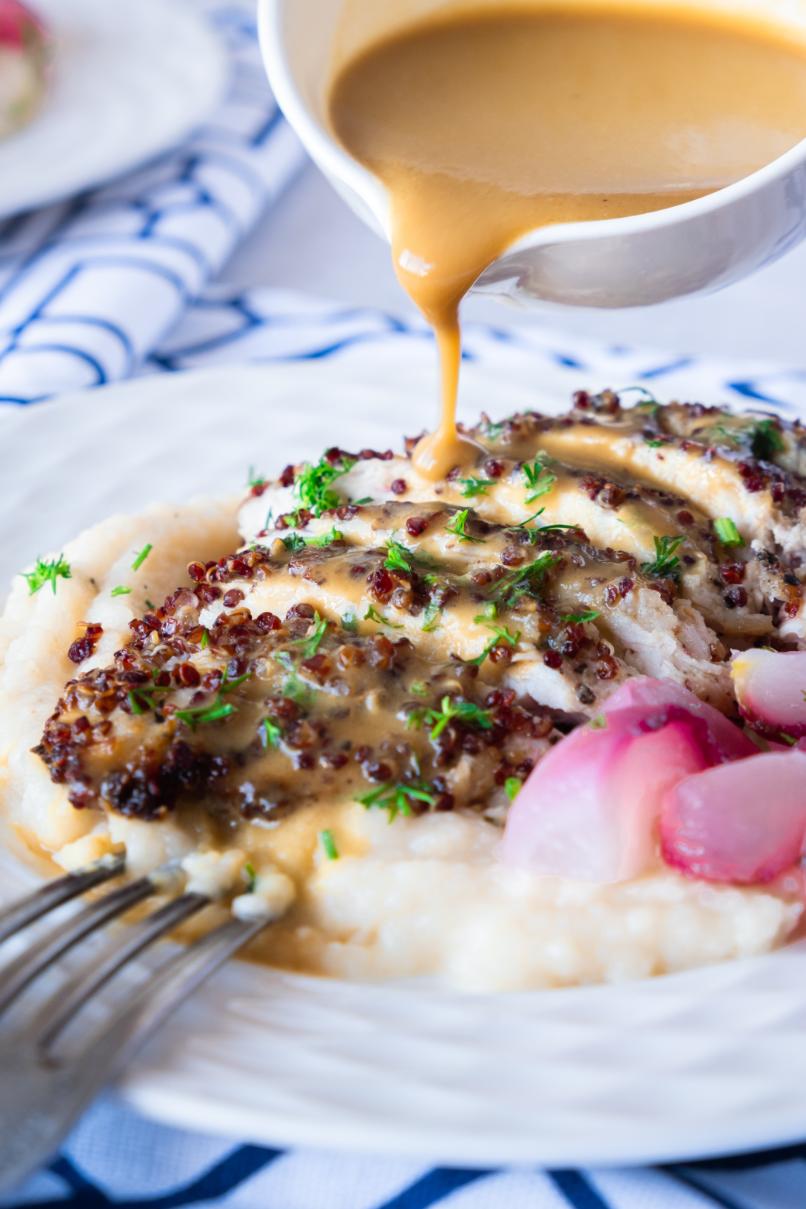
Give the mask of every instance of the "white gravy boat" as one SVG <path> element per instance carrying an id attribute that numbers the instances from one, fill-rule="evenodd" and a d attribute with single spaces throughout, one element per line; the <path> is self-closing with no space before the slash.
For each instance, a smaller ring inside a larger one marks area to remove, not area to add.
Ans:
<path id="1" fill-rule="evenodd" d="M 546 300 L 569 305 L 615 307 L 646 305 L 725 286 L 782 256 L 806 235 L 806 138 L 787 153 L 755 173 L 702 199 L 634 217 L 558 225 L 536 230 L 517 240 L 480 276 L 473 289 L 523 300 Z M 269 78 L 277 100 L 316 163 L 355 212 L 388 241 L 390 237 L 390 210 L 388 192 L 378 179 L 343 150 L 330 133 L 326 118 L 327 88 L 335 68 L 380 37 L 433 13 L 489 8 L 497 0 L 258 0 L 261 43 Z M 806 0 L 689 0 L 687 8 L 774 19 L 800 41 L 806 41 Z M 668 5 L 668 0 L 633 0 L 648 7 Z M 519 0 L 524 7 L 534 7 L 538 0 Z"/>

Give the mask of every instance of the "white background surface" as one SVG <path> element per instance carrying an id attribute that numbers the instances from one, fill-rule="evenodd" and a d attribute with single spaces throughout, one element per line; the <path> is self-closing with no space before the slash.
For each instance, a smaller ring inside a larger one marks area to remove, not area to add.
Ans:
<path id="1" fill-rule="evenodd" d="M 686 299 L 653 308 L 608 312 L 546 306 L 525 312 L 489 299 L 475 299 L 465 306 L 466 317 L 502 324 L 538 322 L 593 338 L 729 357 L 769 358 L 792 365 L 806 365 L 806 243 L 783 260 L 739 284 L 714 295 Z M 280 286 L 299 289 L 362 306 L 375 306 L 401 314 L 411 309 L 394 277 L 387 247 L 358 221 L 311 164 L 237 252 L 223 278 L 238 287 Z"/>

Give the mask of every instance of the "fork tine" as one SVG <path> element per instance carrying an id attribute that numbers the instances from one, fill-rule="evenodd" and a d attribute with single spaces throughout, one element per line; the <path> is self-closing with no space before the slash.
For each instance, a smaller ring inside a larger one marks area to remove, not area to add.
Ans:
<path id="1" fill-rule="evenodd" d="M 52 910 L 91 889 L 120 875 L 125 867 L 125 856 L 116 854 L 105 857 L 83 870 L 72 873 L 51 882 L 0 912 L 0 944 Z"/>
<path id="2" fill-rule="evenodd" d="M 187 893 L 165 904 L 143 920 L 131 925 L 121 943 L 107 950 L 87 968 L 79 971 L 57 992 L 38 1015 L 30 1031 L 43 1049 L 49 1049 L 83 1005 L 129 962 L 184 921 L 209 904 L 209 897 L 196 893 Z"/>
<path id="3" fill-rule="evenodd" d="M 131 1057 L 168 1016 L 182 1004 L 191 994 L 233 955 L 278 917 L 268 916 L 254 920 L 231 919 L 186 948 L 156 974 L 131 1002 L 123 1007 L 102 1030 L 87 1052 L 100 1067 L 106 1062 L 114 1069 Z"/>
<path id="4" fill-rule="evenodd" d="M 155 883 L 149 878 L 143 878 L 123 886 L 83 908 L 77 915 L 51 931 L 41 944 L 10 963 L 0 974 L 0 1013 L 4 1012 L 34 979 L 67 951 L 94 931 L 155 892 Z"/>

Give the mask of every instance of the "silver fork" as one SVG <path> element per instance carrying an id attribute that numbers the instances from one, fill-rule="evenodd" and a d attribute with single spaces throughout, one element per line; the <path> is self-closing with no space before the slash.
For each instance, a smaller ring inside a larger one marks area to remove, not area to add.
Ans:
<path id="1" fill-rule="evenodd" d="M 28 987 L 74 946 L 151 895 L 165 892 L 165 879 L 155 875 L 128 882 L 87 904 L 67 921 L 54 923 L 32 946 L 0 969 L 0 1024 L 8 1025 L 0 1034 L 0 1191 L 10 1191 L 51 1157 L 84 1110 L 172 1011 L 231 956 L 269 924 L 270 918 L 243 921 L 233 918 L 171 956 L 122 1003 L 110 1006 L 103 1021 L 76 1050 L 60 1042 L 64 1030 L 110 979 L 139 954 L 211 902 L 205 895 L 186 891 L 123 930 L 117 941 L 89 960 L 19 1024 L 4 1018 Z M 57 879 L 0 913 L 0 945 L 58 907 L 123 874 L 126 858 L 112 855 L 77 873 Z"/>

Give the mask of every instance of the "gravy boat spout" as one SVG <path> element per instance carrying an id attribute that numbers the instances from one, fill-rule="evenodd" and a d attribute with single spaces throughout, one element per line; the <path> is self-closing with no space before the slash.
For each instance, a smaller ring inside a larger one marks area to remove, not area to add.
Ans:
<path id="1" fill-rule="evenodd" d="M 648 305 L 695 293 L 719 289 L 776 260 L 806 236 L 806 139 L 760 170 L 701 199 L 631 217 L 553 225 L 532 231 L 514 242 L 478 279 L 472 289 L 525 302 L 547 301 L 568 305 L 610 308 Z M 413 21 L 456 6 L 449 0 L 395 0 L 394 6 L 367 0 L 259 0 L 260 39 L 266 67 L 276 98 L 314 160 L 357 215 L 386 240 L 390 239 L 390 202 L 385 186 L 342 148 L 329 129 L 326 114 L 327 89 L 335 66 L 380 36 Z M 806 42 L 806 6 L 784 0 L 765 0 L 765 18 L 784 26 L 801 42 Z M 757 0 L 730 0 L 732 13 L 758 16 Z M 725 11 L 725 0 L 697 0 L 702 11 Z M 493 0 L 472 0 L 461 7 L 487 7 Z M 657 6 L 662 0 L 642 0 L 648 6 Z"/>

